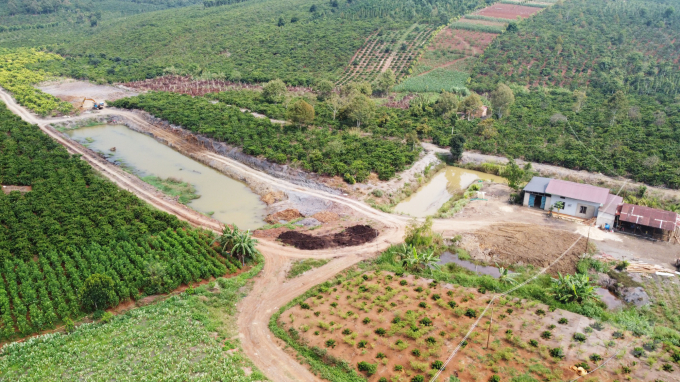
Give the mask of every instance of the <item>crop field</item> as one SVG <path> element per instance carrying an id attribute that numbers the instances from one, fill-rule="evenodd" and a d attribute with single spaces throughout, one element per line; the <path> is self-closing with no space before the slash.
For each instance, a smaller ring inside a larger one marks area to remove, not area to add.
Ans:
<path id="1" fill-rule="evenodd" d="M 513 20 L 516 20 L 518 16 L 524 19 L 530 17 L 537 12 L 541 11 L 541 7 L 536 7 L 521 5 L 502 3 L 497 3 L 495 4 L 473 13 L 475 15 Z"/>
<path id="2" fill-rule="evenodd" d="M 448 91 L 459 91 L 465 88 L 469 74 L 465 72 L 453 71 L 446 68 L 437 68 L 416 77 L 411 77 L 395 87 L 395 91 L 406 92 L 438 92 L 443 90 Z"/>
<path id="3" fill-rule="evenodd" d="M 433 39 L 413 71 L 414 75 L 395 87 L 395 91 L 418 92 L 437 92 L 443 90 L 450 91 L 465 88 L 469 77 L 469 73 L 476 59 L 493 40 L 498 35 L 493 33 L 456 29 L 452 26 L 444 29 Z M 474 22 L 481 21 L 489 24 L 489 21 L 481 20 L 469 20 Z"/>
<path id="4" fill-rule="evenodd" d="M 426 381 L 435 373 L 477 320 L 491 296 L 484 291 L 437 283 L 427 279 L 376 271 L 357 275 L 334 285 L 324 285 L 281 315 L 277 324 L 299 343 L 337 364 L 346 361 L 351 369 L 346 380 L 353 380 L 352 373 L 366 377 L 370 381 Z M 629 332 L 618 331 L 582 316 L 558 309 L 553 311 L 546 305 L 515 298 L 501 298 L 493 308 L 493 323 L 485 316 L 440 376 L 440 380 L 471 381 L 486 381 L 498 375 L 500 381 L 560 381 L 578 377 L 570 366 L 577 365 L 591 371 L 607 358 L 616 356 L 587 381 L 612 381 L 627 377 L 636 380 L 661 380 L 671 374 L 649 364 L 668 362 L 669 358 L 660 345 L 649 342 L 639 358 L 655 362 L 642 362 L 633 355 L 633 347 L 641 349 L 644 338 L 636 338 Z"/>
<path id="5" fill-rule="evenodd" d="M 410 67 L 434 31 L 434 26 L 413 24 L 407 31 L 398 30 L 385 31 L 381 30 L 370 35 L 366 42 L 359 50 L 352 59 L 337 83 L 339 85 L 359 81 L 373 81 L 381 73 L 389 69 L 393 70 L 398 80 L 406 76 Z"/>
<path id="6" fill-rule="evenodd" d="M 498 81 L 511 82 L 526 86 L 554 86 L 572 89 L 589 87 L 599 89 L 606 93 L 625 88 L 627 93 L 637 95 L 655 95 L 672 98 L 677 94 L 680 77 L 680 32 L 677 12 L 666 12 L 670 9 L 666 5 L 637 1 L 622 3 L 613 3 L 602 0 L 586 1 L 574 0 L 550 7 L 533 18 L 531 23 L 523 24 L 519 33 L 508 33 L 499 37 L 498 43 L 488 49 L 484 59 L 474 70 L 472 88 L 481 91 L 491 90 Z M 612 77 L 613 71 L 621 74 Z M 569 18 L 570 13 L 578 16 Z"/>
<path id="7" fill-rule="evenodd" d="M 66 318 L 77 319 L 85 313 L 79 292 L 92 274 L 100 274 L 110 278 L 112 287 L 109 302 L 111 306 L 149 294 L 170 292 L 182 284 L 236 272 L 241 265 L 218 254 L 210 245 L 213 239 L 212 233 L 195 230 L 175 217 L 151 208 L 130 193 L 99 177 L 86 162 L 68 154 L 64 148 L 41 132 L 37 126 L 29 125 L 10 112 L 3 104 L 0 108 L 0 152 L 4 153 L 0 161 L 0 184 L 24 187 L 28 192 L 0 193 L 0 252 L 2 259 L 0 266 L 0 339 L 7 340 L 53 328 Z"/>
<path id="8" fill-rule="evenodd" d="M 163 380 L 192 381 L 210 381 L 225 380 L 242 382 L 266 380 L 240 352 L 231 339 L 234 335 L 233 316 L 235 312 L 234 304 L 242 295 L 240 289 L 262 267 L 229 279 L 222 278 L 196 288 L 194 293 L 183 293 L 160 302 L 130 310 L 113 318 L 108 322 L 87 323 L 79 326 L 71 333 L 48 334 L 3 346 L 0 362 L 1 380 L 28 382 L 92 380 L 97 381 L 111 380 L 114 375 L 116 381 L 154 381 Z"/>

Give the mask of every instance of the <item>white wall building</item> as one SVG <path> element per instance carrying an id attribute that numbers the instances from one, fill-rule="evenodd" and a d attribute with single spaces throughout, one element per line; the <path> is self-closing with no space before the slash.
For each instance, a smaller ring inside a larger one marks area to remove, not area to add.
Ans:
<path id="1" fill-rule="evenodd" d="M 578 183 L 555 179 L 539 177 L 534 177 L 525 188 L 524 205 L 530 207 L 548 210 L 552 207 L 555 212 L 585 219 L 597 217 L 602 210 L 607 216 L 603 216 L 603 225 L 611 220 L 610 226 L 612 225 L 617 206 L 622 203 L 622 198 L 611 196 L 608 189 L 585 184 Z"/>

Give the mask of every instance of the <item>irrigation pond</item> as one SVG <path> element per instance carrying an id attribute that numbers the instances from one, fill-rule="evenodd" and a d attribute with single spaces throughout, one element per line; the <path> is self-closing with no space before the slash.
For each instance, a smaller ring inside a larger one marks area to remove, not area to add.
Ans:
<path id="1" fill-rule="evenodd" d="M 67 131 L 68 136 L 95 151 L 103 153 L 110 161 L 121 165 L 140 177 L 156 176 L 163 179 L 170 178 L 191 184 L 200 197 L 189 201 L 187 205 L 197 211 L 211 216 L 224 223 L 235 224 L 244 229 L 254 229 L 263 225 L 265 204 L 246 185 L 179 153 L 148 136 L 129 129 L 122 125 L 99 125 L 90 127 L 84 127 Z"/>

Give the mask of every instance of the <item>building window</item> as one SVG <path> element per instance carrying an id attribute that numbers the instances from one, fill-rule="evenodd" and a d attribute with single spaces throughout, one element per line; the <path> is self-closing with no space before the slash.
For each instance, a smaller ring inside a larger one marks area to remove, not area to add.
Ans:
<path id="1" fill-rule="evenodd" d="M 580 206 L 580 214 L 586 214 L 587 212 L 587 207 L 585 206 Z"/>

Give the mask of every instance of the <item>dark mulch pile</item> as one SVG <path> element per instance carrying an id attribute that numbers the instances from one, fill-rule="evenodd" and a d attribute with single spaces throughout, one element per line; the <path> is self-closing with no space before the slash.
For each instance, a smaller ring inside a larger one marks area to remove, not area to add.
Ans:
<path id="1" fill-rule="evenodd" d="M 377 237 L 379 233 L 377 230 L 367 225 L 356 225 L 347 228 L 343 231 L 332 235 L 314 236 L 295 231 L 289 231 L 281 233 L 277 238 L 282 242 L 304 250 L 315 250 L 334 247 L 338 246 L 343 247 L 360 245 L 370 241 Z"/>

